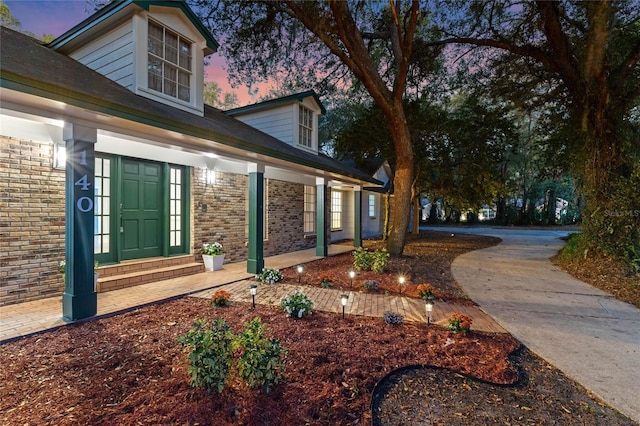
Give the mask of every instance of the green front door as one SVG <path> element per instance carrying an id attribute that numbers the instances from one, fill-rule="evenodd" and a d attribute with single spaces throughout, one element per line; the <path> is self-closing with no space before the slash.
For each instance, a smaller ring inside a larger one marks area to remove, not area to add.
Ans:
<path id="1" fill-rule="evenodd" d="M 122 163 L 121 222 L 122 252 L 122 260 L 159 256 L 163 255 L 163 207 L 162 184 L 163 180 L 162 171 L 162 165 L 158 163 L 123 158 Z"/>

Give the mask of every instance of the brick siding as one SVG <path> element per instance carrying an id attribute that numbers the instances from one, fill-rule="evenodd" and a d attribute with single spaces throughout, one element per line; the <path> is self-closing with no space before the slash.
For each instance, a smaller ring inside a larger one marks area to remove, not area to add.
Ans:
<path id="1" fill-rule="evenodd" d="M 0 137 L 1 146 L 0 155 L 0 306 L 61 295 L 64 290 L 64 279 L 58 268 L 59 262 L 64 259 L 65 223 L 64 170 L 52 168 L 53 144 Z M 247 260 L 245 213 L 248 176 L 217 171 L 215 184 L 206 184 L 205 169 L 191 168 L 192 177 L 191 198 L 191 249 L 198 259 L 202 243 L 220 241 L 225 245 L 225 264 Z M 265 187 L 268 192 L 267 238 L 264 244 L 264 255 L 269 256 L 315 247 L 316 238 L 304 238 L 303 225 L 303 211 L 304 185 L 269 179 Z"/>
<path id="2" fill-rule="evenodd" d="M 1 146 L 0 155 L 0 305 L 34 300 L 61 294 L 64 290 L 64 280 L 58 269 L 59 261 L 64 260 L 65 223 L 64 170 L 52 169 L 53 144 L 35 142 L 4 137 L 0 137 Z"/>

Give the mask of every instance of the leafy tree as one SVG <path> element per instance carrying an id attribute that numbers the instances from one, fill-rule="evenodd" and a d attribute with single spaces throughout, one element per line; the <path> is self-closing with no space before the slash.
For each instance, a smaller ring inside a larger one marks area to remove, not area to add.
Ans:
<path id="1" fill-rule="evenodd" d="M 21 30 L 21 24 L 20 20 L 13 15 L 10 9 L 4 2 L 0 2 L 0 24 L 5 27 L 19 31 Z"/>
<path id="2" fill-rule="evenodd" d="M 223 92 L 217 83 L 212 81 L 204 82 L 204 90 L 203 97 L 204 103 L 217 108 L 225 110 L 227 109 L 231 109 L 238 106 L 238 98 L 235 93 L 227 92 Z"/>
<path id="3" fill-rule="evenodd" d="M 239 82 L 251 84 L 268 76 L 282 80 L 301 78 L 307 81 L 323 81 L 350 86 L 352 76 L 362 85 L 380 108 L 385 121 L 389 127 L 395 153 L 394 200 L 395 213 L 387 246 L 391 255 L 401 255 L 405 244 L 412 183 L 414 176 L 414 159 L 409 129 L 403 103 L 412 64 L 411 60 L 415 39 L 423 36 L 427 14 L 420 11 L 420 1 L 382 3 L 359 1 L 329 1 L 316 2 L 287 0 L 281 1 L 233 1 L 221 2 L 214 6 L 210 0 L 191 0 L 215 34 L 225 34 L 227 38 L 222 50 L 229 63 L 232 76 Z"/>
<path id="4" fill-rule="evenodd" d="M 634 215 L 640 208 L 638 197 L 629 196 L 627 189 L 634 184 L 633 172 L 640 157 L 640 141 L 632 129 L 638 130 L 638 99 L 640 92 L 640 5 L 636 2 L 574 1 L 549 2 L 545 1 L 528 2 L 495 0 L 477 0 L 471 2 L 463 1 L 440 4 L 444 22 L 443 31 L 448 35 L 440 42 L 479 47 L 488 65 L 505 81 L 510 81 L 511 90 L 520 94 L 531 107 L 549 101 L 567 124 L 564 128 L 567 152 L 572 155 L 573 165 L 586 197 L 586 209 L 583 222 L 583 232 L 588 246 L 621 255 L 628 246 L 640 247 L 640 215 Z M 619 217 L 610 212 L 628 212 Z"/>
<path id="5" fill-rule="evenodd" d="M 0 25 L 4 26 L 13 30 L 21 32 L 34 38 L 37 38 L 35 34 L 29 31 L 23 30 L 21 21 L 13 15 L 8 5 L 4 2 L 0 2 Z M 52 41 L 55 37 L 50 34 L 43 34 L 40 40 L 46 43 Z"/>

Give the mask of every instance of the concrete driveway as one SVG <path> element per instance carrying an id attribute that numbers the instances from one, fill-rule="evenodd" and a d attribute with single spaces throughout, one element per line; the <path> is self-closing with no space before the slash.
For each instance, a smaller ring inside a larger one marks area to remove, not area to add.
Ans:
<path id="1" fill-rule="evenodd" d="M 430 230 L 496 236 L 504 241 L 497 246 L 460 255 L 452 265 L 453 277 L 479 306 L 527 347 L 582 385 L 608 404 L 636 421 L 640 422 L 640 309 L 615 299 L 611 295 L 563 273 L 548 260 L 565 244 L 560 238 L 569 232 L 553 230 L 529 230 L 501 228 L 425 227 Z"/>

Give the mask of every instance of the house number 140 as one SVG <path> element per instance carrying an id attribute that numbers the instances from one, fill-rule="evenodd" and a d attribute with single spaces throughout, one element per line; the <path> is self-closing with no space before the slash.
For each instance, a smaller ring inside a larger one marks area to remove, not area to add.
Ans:
<path id="1" fill-rule="evenodd" d="M 76 206 L 78 210 L 85 213 L 91 211 L 93 208 L 93 198 L 86 196 L 84 196 L 77 199 Z M 91 184 L 88 179 L 86 174 L 79 179 L 75 182 L 75 186 L 80 186 L 81 191 L 89 191 Z M 82 150 L 80 154 L 80 164 L 87 166 L 86 150 Z"/>

